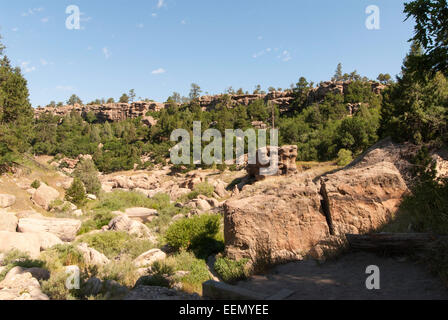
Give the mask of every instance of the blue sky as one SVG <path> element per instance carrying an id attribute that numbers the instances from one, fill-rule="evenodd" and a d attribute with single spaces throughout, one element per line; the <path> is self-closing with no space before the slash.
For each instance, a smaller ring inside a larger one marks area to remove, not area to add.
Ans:
<path id="1" fill-rule="evenodd" d="M 338 62 L 342 62 L 344 71 L 349 72 L 355 69 L 362 75 L 374 78 L 381 72 L 396 75 L 409 48 L 408 39 L 412 36 L 413 26 L 412 21 L 404 22 L 403 0 L 278 0 L 274 1 L 232 0 L 70 0 L 22 1 L 0 1 L 0 33 L 7 48 L 6 52 L 15 65 L 21 66 L 29 84 L 32 106 L 48 104 L 51 100 L 64 101 L 74 92 L 86 102 L 99 98 L 117 97 L 133 88 L 138 96 L 163 102 L 174 90 L 186 96 L 192 82 L 198 83 L 204 91 L 211 94 L 223 92 L 229 86 L 251 91 L 258 83 L 265 89 L 270 86 L 287 88 L 301 76 L 316 82 L 330 79 Z M 82 13 L 80 30 L 69 30 L 64 26 L 68 16 L 65 12 L 68 5 L 77 5 Z M 377 5 L 380 10 L 380 30 L 368 30 L 364 24 L 368 16 L 365 11 L 369 5 Z"/>

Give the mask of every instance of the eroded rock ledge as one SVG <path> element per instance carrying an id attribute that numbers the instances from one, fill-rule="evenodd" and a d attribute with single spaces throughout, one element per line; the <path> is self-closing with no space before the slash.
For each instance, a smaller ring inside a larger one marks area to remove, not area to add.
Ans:
<path id="1" fill-rule="evenodd" d="M 248 258 L 255 262 L 261 259 L 271 263 L 280 263 L 300 259 L 309 255 L 321 254 L 320 245 L 326 246 L 329 242 L 343 238 L 346 233 L 357 234 L 368 233 L 377 229 L 389 222 L 397 211 L 405 194 L 409 192 L 409 186 L 412 182 L 410 171 L 411 165 L 407 159 L 415 148 L 410 145 L 398 145 L 386 139 L 374 146 L 347 167 L 337 172 L 312 180 L 304 174 L 298 174 L 281 183 L 266 184 L 266 188 L 261 188 L 252 196 L 243 195 L 225 203 L 225 231 L 226 251 L 229 257 L 236 259 Z"/>

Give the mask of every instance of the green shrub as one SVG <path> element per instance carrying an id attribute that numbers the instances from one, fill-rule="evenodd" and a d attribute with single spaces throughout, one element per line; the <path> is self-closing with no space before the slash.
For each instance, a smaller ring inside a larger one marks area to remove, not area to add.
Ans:
<path id="1" fill-rule="evenodd" d="M 37 189 L 40 187 L 41 183 L 39 180 L 34 180 L 32 184 L 31 185 L 32 188 Z"/>
<path id="2" fill-rule="evenodd" d="M 197 293 L 202 294 L 202 283 L 211 279 L 211 276 L 208 269 L 206 262 L 202 259 L 198 259 L 192 252 L 183 251 L 179 253 L 169 257 L 162 263 L 165 270 L 172 270 L 173 275 L 177 271 L 186 271 L 189 273 L 183 276 L 178 277 L 174 280 L 181 282 L 183 290 L 187 292 L 193 293 Z"/>
<path id="3" fill-rule="evenodd" d="M 39 260 L 30 259 L 29 254 L 14 249 L 6 253 L 3 259 L 3 263 L 2 263 L 5 267 L 1 273 L 0 271 L 0 281 L 2 281 L 11 269 L 17 266 L 24 268 L 31 268 L 35 267 L 40 268 L 44 267 L 45 263 L 43 261 Z"/>
<path id="4" fill-rule="evenodd" d="M 338 166 L 346 166 L 353 161 L 353 156 L 352 151 L 344 149 L 342 149 L 338 152 L 338 156 L 337 161 Z"/>
<path id="5" fill-rule="evenodd" d="M 219 275 L 222 279 L 224 281 L 228 283 L 233 283 L 242 280 L 246 279 L 249 275 L 249 271 L 247 266 L 249 259 L 244 259 L 237 261 L 232 260 L 225 257 L 218 257 L 215 263 L 214 268 Z"/>
<path id="6" fill-rule="evenodd" d="M 160 210 L 165 207 L 170 205 L 170 199 L 168 195 L 162 194 L 157 194 L 151 199 L 141 193 L 137 192 L 117 191 L 116 191 L 102 195 L 100 199 L 94 203 L 92 210 L 97 211 L 107 212 L 116 211 L 121 211 L 128 208 L 137 207 L 143 207 L 153 209 Z"/>
<path id="7" fill-rule="evenodd" d="M 198 194 L 203 195 L 208 197 L 212 197 L 214 192 L 214 187 L 207 182 L 204 182 L 200 183 L 195 186 L 193 191 L 197 192 Z"/>
<path id="8" fill-rule="evenodd" d="M 84 186 L 86 190 L 86 192 L 90 194 L 99 195 L 101 188 L 101 183 L 98 177 L 98 171 L 93 161 L 89 159 L 82 159 L 77 165 L 74 172 L 74 176 L 79 179 L 80 179 Z"/>
<path id="9" fill-rule="evenodd" d="M 133 262 L 132 259 L 125 258 L 116 261 L 112 261 L 108 264 L 100 268 L 97 275 L 100 279 L 105 280 L 112 280 L 118 282 L 120 285 L 128 287 L 133 287 L 136 282 L 139 278 L 138 269 Z"/>
<path id="10" fill-rule="evenodd" d="M 41 253 L 40 258 L 45 264 L 49 271 L 61 271 L 64 267 L 69 266 L 76 265 L 81 269 L 85 267 L 84 259 L 82 253 L 72 244 L 60 244 L 53 247 Z"/>
<path id="11" fill-rule="evenodd" d="M 107 212 L 102 212 L 95 214 L 92 219 L 85 220 L 82 224 L 82 225 L 77 235 L 81 235 L 89 232 L 94 230 L 98 230 L 102 228 L 104 226 L 108 225 L 110 222 L 114 217 L 113 213 Z"/>
<path id="12" fill-rule="evenodd" d="M 64 271 L 59 271 L 51 274 L 50 279 L 41 282 L 41 286 L 42 292 L 48 296 L 52 300 L 78 300 L 79 290 L 70 290 L 66 287 L 67 275 Z"/>
<path id="13" fill-rule="evenodd" d="M 147 251 L 155 247 L 151 241 L 144 239 L 138 239 L 124 232 L 111 231 L 95 234 L 85 235 L 78 241 L 87 243 L 90 247 L 95 249 L 104 254 L 109 258 L 113 259 L 121 255 L 127 255 L 134 258 Z"/>
<path id="14" fill-rule="evenodd" d="M 80 206 L 84 205 L 87 200 L 86 192 L 82 183 L 78 178 L 75 178 L 72 184 L 66 193 L 66 200 L 71 202 L 79 206 Z"/>
<path id="15" fill-rule="evenodd" d="M 221 242 L 218 240 L 221 223 L 221 217 L 218 215 L 203 215 L 201 216 L 197 216 L 190 219 L 184 219 L 177 221 L 170 226 L 167 231 L 165 237 L 167 244 L 177 250 L 183 249 L 196 251 L 205 254 L 221 249 Z"/>

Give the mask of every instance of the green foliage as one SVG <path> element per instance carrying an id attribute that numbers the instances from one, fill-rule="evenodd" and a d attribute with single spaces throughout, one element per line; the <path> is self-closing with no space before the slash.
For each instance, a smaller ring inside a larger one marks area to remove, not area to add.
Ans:
<path id="1" fill-rule="evenodd" d="M 80 206 L 84 205 L 87 200 L 86 193 L 83 185 L 80 179 L 79 178 L 75 178 L 72 183 L 69 189 L 67 190 L 65 198 L 66 200 L 71 202 L 79 206 Z"/>
<path id="2" fill-rule="evenodd" d="M 416 232 L 430 232 L 438 234 L 448 235 L 448 181 L 441 182 L 430 179 L 422 179 L 423 181 L 415 187 L 411 195 L 405 198 L 400 209 L 410 215 L 412 227 Z"/>
<path id="3" fill-rule="evenodd" d="M 167 231 L 165 237 L 167 244 L 177 250 L 192 250 L 199 256 L 207 256 L 214 252 L 218 252 L 223 249 L 223 243 L 219 238 L 219 234 L 221 223 L 221 217 L 217 215 L 201 215 L 188 219 L 184 219 L 177 221 L 170 226 Z"/>
<path id="4" fill-rule="evenodd" d="M 101 189 L 101 185 L 100 181 L 98 177 L 98 172 L 93 161 L 89 159 L 82 159 L 77 165 L 73 174 L 77 178 L 82 182 L 85 188 L 87 193 L 97 195 L 99 195 Z"/>
<path id="5" fill-rule="evenodd" d="M 352 153 L 350 150 L 342 149 L 338 152 L 337 164 L 340 166 L 344 166 L 348 165 L 351 161 L 353 161 Z"/>
<path id="6" fill-rule="evenodd" d="M 41 183 L 39 180 L 34 180 L 32 184 L 31 185 L 32 188 L 37 189 L 40 187 Z"/>
<path id="7" fill-rule="evenodd" d="M 93 217 L 93 218 L 83 221 L 83 222 L 80 229 L 77 235 L 81 235 L 89 232 L 94 230 L 98 230 L 102 228 L 104 226 L 108 225 L 110 222 L 114 217 L 114 215 L 109 212 L 99 212 L 101 213 L 96 213 Z"/>
<path id="8" fill-rule="evenodd" d="M 169 257 L 162 263 L 159 265 L 163 266 L 159 270 L 166 270 L 173 273 L 177 271 L 187 271 L 187 274 L 176 279 L 182 283 L 183 290 L 189 292 L 196 292 L 200 294 L 202 293 L 202 283 L 211 279 L 205 259 L 198 259 L 192 252 L 182 251 Z"/>
<path id="9" fill-rule="evenodd" d="M 442 72 L 448 77 L 448 46 L 447 42 L 448 26 L 448 6 L 446 0 L 439 1 L 431 0 L 413 0 L 405 4 L 404 14 L 407 14 L 407 19 L 411 18 L 415 21 L 413 41 L 420 43 L 425 50 L 425 54 L 420 57 L 420 63 L 415 65 L 416 69 L 420 74 L 430 72 L 434 75 L 437 72 Z"/>
<path id="10" fill-rule="evenodd" d="M 81 99 L 75 94 L 74 94 L 68 99 L 67 104 L 68 105 L 73 105 L 77 104 L 82 105 L 83 103 Z"/>
<path id="11" fill-rule="evenodd" d="M 217 257 L 214 267 L 215 270 L 221 278 L 224 281 L 228 283 L 234 283 L 238 281 L 246 279 L 249 275 L 248 263 L 249 261 L 248 259 L 244 259 L 237 261 L 224 257 Z"/>
<path id="12" fill-rule="evenodd" d="M 136 258 L 141 254 L 155 247 L 154 244 L 148 240 L 136 238 L 124 232 L 111 231 L 95 234 L 90 234 L 82 236 L 79 241 L 87 243 L 91 247 L 106 255 L 109 258 L 113 259 L 123 255 L 126 255 L 132 258 Z"/>
<path id="13" fill-rule="evenodd" d="M 72 244 L 60 244 L 53 247 L 41 253 L 40 259 L 45 262 L 46 268 L 51 271 L 59 271 L 63 270 L 63 267 L 69 266 L 76 265 L 82 269 L 85 265 L 84 259 L 82 253 Z"/>
<path id="14" fill-rule="evenodd" d="M 3 258 L 3 262 L 2 263 L 5 268 L 0 272 L 0 281 L 2 281 L 10 270 L 15 267 L 30 268 L 36 267 L 37 268 L 42 268 L 44 265 L 44 261 L 31 259 L 27 253 L 21 252 L 17 250 L 12 250 L 7 252 Z"/>

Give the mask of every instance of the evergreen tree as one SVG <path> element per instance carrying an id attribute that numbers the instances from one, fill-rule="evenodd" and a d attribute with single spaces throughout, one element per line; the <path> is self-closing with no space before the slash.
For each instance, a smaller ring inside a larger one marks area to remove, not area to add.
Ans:
<path id="1" fill-rule="evenodd" d="M 337 68 L 334 75 L 332 79 L 334 81 L 341 81 L 343 80 L 342 65 L 340 62 L 337 66 Z"/>
<path id="2" fill-rule="evenodd" d="M 83 184 L 79 178 L 75 178 L 69 189 L 67 190 L 65 198 L 68 201 L 80 206 L 84 205 L 87 200 L 86 193 Z"/>

